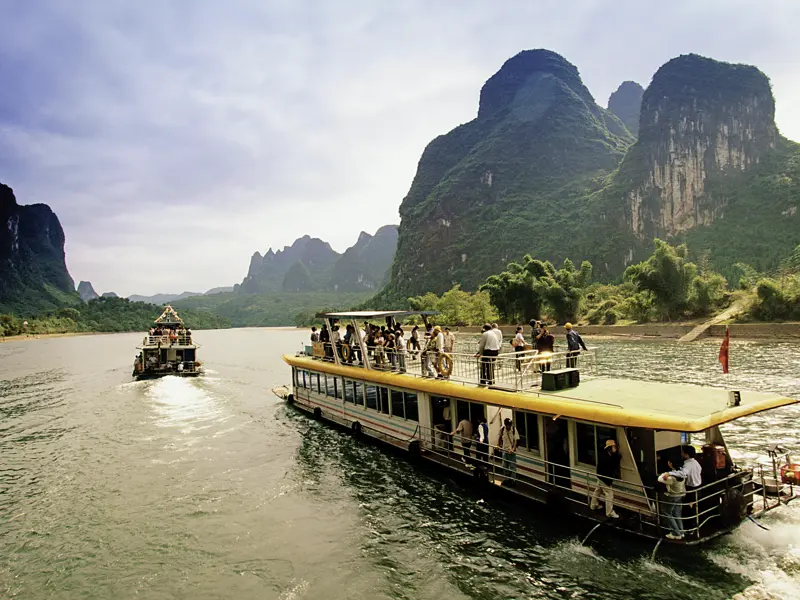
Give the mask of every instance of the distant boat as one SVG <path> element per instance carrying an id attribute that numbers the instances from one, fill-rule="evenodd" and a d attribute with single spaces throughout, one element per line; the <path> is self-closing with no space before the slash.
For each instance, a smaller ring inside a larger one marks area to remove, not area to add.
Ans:
<path id="1" fill-rule="evenodd" d="M 193 342 L 191 331 L 185 327 L 177 312 L 168 304 L 161 315 L 154 321 L 154 325 L 137 348 L 141 352 L 135 357 L 132 377 L 143 379 L 162 377 L 168 375 L 186 377 L 194 377 L 204 373 L 201 363 L 197 361 L 197 350 L 200 346 Z"/>

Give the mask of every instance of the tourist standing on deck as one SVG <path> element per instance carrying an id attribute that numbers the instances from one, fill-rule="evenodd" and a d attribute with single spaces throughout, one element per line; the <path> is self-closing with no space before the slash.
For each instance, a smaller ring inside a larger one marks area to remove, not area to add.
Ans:
<path id="1" fill-rule="evenodd" d="M 311 335 L 310 339 L 312 343 L 316 343 L 320 341 L 320 337 L 315 326 L 311 326 Z"/>
<path id="2" fill-rule="evenodd" d="M 514 426 L 511 419 L 507 418 L 504 421 L 504 426 L 501 430 L 498 442 L 498 446 L 502 449 L 503 454 L 502 461 L 502 468 L 507 479 L 512 481 L 516 481 L 516 450 L 520 437 Z"/>
<path id="3" fill-rule="evenodd" d="M 682 446 L 683 465 L 676 470 L 670 471 L 668 474 L 685 479 L 685 487 L 690 503 L 690 507 L 694 507 L 698 500 L 696 490 L 702 486 L 702 467 L 695 458 L 696 454 L 696 449 L 690 445 Z"/>
<path id="4" fill-rule="evenodd" d="M 566 332 L 566 339 L 568 348 L 566 368 L 575 368 L 577 364 L 577 358 L 580 353 L 581 347 L 584 351 L 588 350 L 582 338 L 578 332 L 573 329 L 573 325 L 568 322 L 564 325 Z"/>
<path id="5" fill-rule="evenodd" d="M 619 515 L 614 511 L 613 501 L 614 499 L 613 486 L 614 480 L 620 479 L 620 471 L 621 455 L 618 451 L 615 440 L 608 439 L 605 443 L 605 447 L 604 451 L 599 453 L 596 470 L 598 483 L 590 502 L 590 508 L 593 510 L 600 510 L 599 498 L 602 492 L 605 499 L 605 513 L 608 518 L 619 519 Z"/>
<path id="6" fill-rule="evenodd" d="M 412 329 L 410 336 L 409 345 L 411 350 L 416 351 L 411 353 L 413 358 L 419 355 L 420 348 L 419 335 L 419 328 L 416 324 Z"/>
<path id="7" fill-rule="evenodd" d="M 455 338 L 449 327 L 444 327 L 444 352 L 450 354 L 454 352 Z"/>
<path id="8" fill-rule="evenodd" d="M 454 434 L 461 434 L 460 441 L 465 460 L 470 458 L 470 449 L 472 444 L 473 434 L 473 424 L 466 417 L 459 422 Z"/>
<path id="9" fill-rule="evenodd" d="M 525 351 L 525 341 L 523 333 L 523 326 L 518 326 L 516 330 L 516 334 L 514 338 L 511 343 L 514 348 L 515 353 L 519 353 Z M 521 357 L 517 355 L 516 365 L 516 369 L 522 371 L 522 364 Z"/>
<path id="10" fill-rule="evenodd" d="M 320 333 L 320 342 L 324 343 L 324 355 L 327 360 L 333 356 L 332 349 L 330 345 L 330 333 L 327 324 L 323 324 Z"/>
<path id="11" fill-rule="evenodd" d="M 503 334 L 499 327 L 497 323 L 493 323 L 492 326 L 492 330 L 493 334 L 498 338 L 499 345 L 498 343 L 498 349 L 501 349 L 502 347 L 503 338 Z"/>
<path id="12" fill-rule="evenodd" d="M 551 356 L 554 351 L 554 346 L 555 338 L 549 331 L 546 325 L 542 325 L 537 341 L 537 354 L 546 354 L 540 360 L 540 366 L 542 371 L 551 371 Z"/>
<path id="13" fill-rule="evenodd" d="M 483 331 L 475 357 L 480 357 L 480 385 L 494 385 L 495 381 L 494 376 L 496 358 L 499 354 L 500 344 L 498 336 L 494 334 L 490 325 L 487 322 L 483 327 Z"/>
<path id="14" fill-rule="evenodd" d="M 395 339 L 398 361 L 399 373 L 406 373 L 406 366 L 407 344 L 405 339 L 403 329 L 398 328 L 395 333 L 396 341 Z"/>
<path id="15" fill-rule="evenodd" d="M 532 344 L 536 349 L 537 344 L 537 340 L 541 331 L 541 325 L 540 321 L 531 319 L 529 323 L 531 327 L 531 336 Z"/>
<path id="16" fill-rule="evenodd" d="M 675 468 L 672 462 L 668 462 L 668 466 L 673 471 L 665 473 L 658 477 L 658 481 L 666 485 L 665 499 L 661 502 L 661 513 L 665 520 L 667 526 L 671 531 L 665 535 L 666 537 L 674 540 L 683 539 L 684 535 L 681 520 L 682 510 L 682 506 L 686 493 L 685 479 L 672 473 L 676 473 Z"/>

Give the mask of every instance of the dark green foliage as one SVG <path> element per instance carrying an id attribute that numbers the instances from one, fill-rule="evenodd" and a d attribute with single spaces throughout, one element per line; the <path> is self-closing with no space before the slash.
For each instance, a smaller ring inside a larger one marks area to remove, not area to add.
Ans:
<path id="1" fill-rule="evenodd" d="M 285 274 L 282 287 L 285 292 L 306 292 L 316 290 L 316 285 L 312 276 L 305 264 L 300 261 L 296 261 Z"/>
<path id="2" fill-rule="evenodd" d="M 792 275 L 779 280 L 764 278 L 759 281 L 756 289 L 757 299 L 751 311 L 751 315 L 756 319 L 765 321 L 800 320 L 800 276 Z"/>
<path id="3" fill-rule="evenodd" d="M 163 311 L 163 307 L 139 302 L 132 302 L 125 298 L 109 297 L 102 297 L 90 301 L 78 308 L 66 307 L 47 313 L 41 313 L 34 317 L 27 318 L 28 325 L 23 328 L 23 318 L 10 315 L 0 315 L 0 335 L 15 335 L 23 333 L 37 334 L 79 332 L 112 332 L 145 331 L 151 327 L 154 321 Z M 226 319 L 208 312 L 201 311 L 181 310 L 180 315 L 187 327 L 194 329 L 230 328 L 230 322 Z"/>
<path id="4" fill-rule="evenodd" d="M 608 110 L 617 116 L 634 137 L 638 136 L 639 120 L 643 94 L 644 90 L 638 83 L 631 81 L 625 81 L 619 87 L 609 98 L 608 105 Z"/>

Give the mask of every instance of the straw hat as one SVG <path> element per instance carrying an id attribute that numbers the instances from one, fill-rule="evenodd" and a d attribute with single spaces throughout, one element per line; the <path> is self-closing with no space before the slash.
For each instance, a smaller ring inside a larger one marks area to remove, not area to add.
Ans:
<path id="1" fill-rule="evenodd" d="M 616 446 L 616 444 L 615 440 L 611 439 L 610 439 L 605 442 L 605 447 L 606 449 L 613 446 Z"/>

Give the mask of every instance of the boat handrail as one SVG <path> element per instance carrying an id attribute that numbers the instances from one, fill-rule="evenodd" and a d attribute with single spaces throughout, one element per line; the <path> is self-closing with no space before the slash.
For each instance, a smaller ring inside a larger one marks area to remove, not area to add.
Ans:
<path id="1" fill-rule="evenodd" d="M 370 369 L 378 371 L 396 372 L 423 378 L 432 377 L 462 384 L 487 385 L 491 387 L 508 391 L 539 391 L 543 372 L 574 368 L 585 374 L 598 375 L 597 348 L 591 348 L 587 351 L 570 351 L 547 353 L 539 353 L 534 350 L 503 354 L 493 357 L 481 357 L 471 353 L 456 352 L 450 353 L 408 349 L 404 353 L 377 346 L 368 347 L 368 355 L 361 358 L 359 348 L 336 346 L 330 342 L 316 342 L 299 353 L 321 361 L 336 362 L 334 347 L 340 365 L 363 369 L 366 363 Z"/>
<path id="2" fill-rule="evenodd" d="M 182 346 L 193 345 L 192 339 L 192 335 L 178 335 L 175 340 L 171 340 L 169 335 L 154 336 L 146 335 L 143 342 L 143 345 L 148 346 L 159 346 L 180 345 Z"/>

